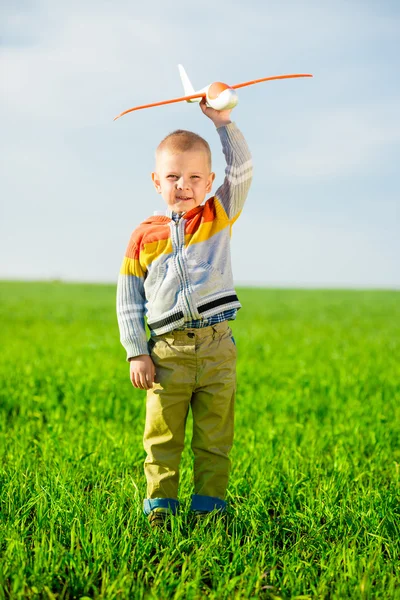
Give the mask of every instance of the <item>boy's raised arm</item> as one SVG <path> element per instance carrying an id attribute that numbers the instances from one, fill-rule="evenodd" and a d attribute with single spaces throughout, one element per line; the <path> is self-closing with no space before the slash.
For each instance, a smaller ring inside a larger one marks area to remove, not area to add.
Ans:
<path id="1" fill-rule="evenodd" d="M 231 110 L 221 111 L 217 111 L 207 106 L 204 98 L 200 105 L 204 114 L 210 118 L 216 127 L 222 143 L 222 147 L 226 161 L 225 178 L 223 183 L 217 190 L 215 195 L 224 208 L 229 218 L 234 222 L 239 216 L 245 201 L 251 184 L 253 171 L 251 155 L 244 136 L 236 126 L 230 119 Z"/>

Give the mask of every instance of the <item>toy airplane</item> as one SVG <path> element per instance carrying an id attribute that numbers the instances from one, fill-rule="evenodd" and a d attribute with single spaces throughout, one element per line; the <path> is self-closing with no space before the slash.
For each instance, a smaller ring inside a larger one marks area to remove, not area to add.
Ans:
<path id="1" fill-rule="evenodd" d="M 273 76 L 254 80 L 230 86 L 221 82 L 215 82 L 196 92 L 193 87 L 182 65 L 178 65 L 181 79 L 184 88 L 185 96 L 181 97 L 149 104 L 133 107 L 119 114 L 114 121 L 126 114 L 137 110 L 184 101 L 191 102 L 200 102 L 202 98 L 206 98 L 207 104 L 211 107 L 217 110 L 225 110 L 234 108 L 238 102 L 238 98 L 236 89 L 262 82 L 273 80 L 306 77 L 312 77 L 312 74 L 292 74 Z"/>

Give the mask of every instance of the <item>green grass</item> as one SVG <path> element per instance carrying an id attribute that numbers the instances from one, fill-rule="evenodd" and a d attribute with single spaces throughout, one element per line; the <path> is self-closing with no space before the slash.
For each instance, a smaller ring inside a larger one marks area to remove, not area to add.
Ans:
<path id="1" fill-rule="evenodd" d="M 0 598 L 144 598 L 148 599 L 309 598 L 400 598 L 399 542 L 400 394 L 400 294 L 395 292 L 263 290 L 244 289 L 239 294 L 244 306 L 233 326 L 239 354 L 235 445 L 232 453 L 233 467 L 229 489 L 229 511 L 227 521 L 193 528 L 186 517 L 192 482 L 190 450 L 186 450 L 182 459 L 181 510 L 170 533 L 153 534 L 141 512 L 144 489 L 142 436 L 145 402 L 144 393 L 132 388 L 116 326 L 114 286 L 3 282 L 0 286 L 1 301 L 0 492 Z"/>

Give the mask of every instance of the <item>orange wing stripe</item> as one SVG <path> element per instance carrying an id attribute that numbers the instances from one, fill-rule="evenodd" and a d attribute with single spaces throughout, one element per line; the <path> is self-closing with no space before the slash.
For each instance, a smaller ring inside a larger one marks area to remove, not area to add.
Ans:
<path id="1" fill-rule="evenodd" d="M 154 107 L 184 101 L 186 101 L 197 98 L 206 97 L 206 93 L 199 93 L 187 96 L 159 102 L 143 105 L 131 108 L 121 113 L 113 119 L 114 121 L 123 116 L 133 111 L 139 110 L 141 109 Z"/>
<path id="2" fill-rule="evenodd" d="M 274 80 L 294 78 L 309 77 L 313 77 L 313 75 L 311 74 L 286 74 L 288 75 L 284 75 L 274 76 L 258 79 L 230 86 L 231 88 L 236 89 L 237 89 L 251 85 L 261 82 Z"/>

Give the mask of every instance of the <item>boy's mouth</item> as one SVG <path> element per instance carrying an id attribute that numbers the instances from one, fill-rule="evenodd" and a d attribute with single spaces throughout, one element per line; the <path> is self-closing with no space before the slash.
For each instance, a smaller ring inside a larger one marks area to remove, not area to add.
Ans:
<path id="1" fill-rule="evenodd" d="M 176 200 L 184 200 L 182 201 L 192 200 L 192 197 L 176 196 Z"/>

